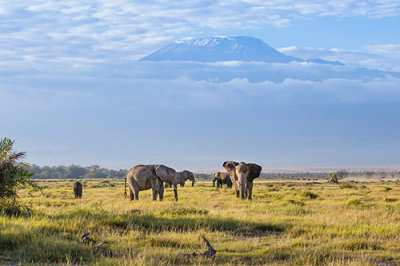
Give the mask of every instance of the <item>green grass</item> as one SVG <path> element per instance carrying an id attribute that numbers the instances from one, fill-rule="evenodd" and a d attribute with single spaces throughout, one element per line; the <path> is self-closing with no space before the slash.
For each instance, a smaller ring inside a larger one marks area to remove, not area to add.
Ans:
<path id="1" fill-rule="evenodd" d="M 140 201 L 131 201 L 123 196 L 123 181 L 107 180 L 85 180 L 82 200 L 73 199 L 72 180 L 59 181 L 43 180 L 38 183 L 43 187 L 42 191 L 27 189 L 20 191 L 20 202 L 30 208 L 19 212 L 4 213 L 0 215 L 0 264 L 18 263 L 27 264 L 150 265 L 187 264 L 204 265 L 213 264 L 266 265 L 375 265 L 382 262 L 394 265 L 400 263 L 400 200 L 400 185 L 396 183 L 383 185 L 379 182 L 360 183 L 359 187 L 346 183 L 340 185 L 330 184 L 323 180 L 311 186 L 305 181 L 270 180 L 255 182 L 252 202 L 235 198 L 233 190 L 225 188 L 216 191 L 211 182 L 198 182 L 195 187 L 178 188 L 179 202 L 174 202 L 172 189 L 166 189 L 163 203 L 151 201 L 151 191 L 140 192 Z M 190 258 L 183 254 L 200 253 L 206 250 L 202 237 L 206 237 L 218 252 L 215 260 L 204 258 Z M 84 232 L 90 232 L 90 237 L 102 243 L 100 247 L 82 244 L 79 240 Z M 101 249 L 112 251 L 112 257 Z"/>

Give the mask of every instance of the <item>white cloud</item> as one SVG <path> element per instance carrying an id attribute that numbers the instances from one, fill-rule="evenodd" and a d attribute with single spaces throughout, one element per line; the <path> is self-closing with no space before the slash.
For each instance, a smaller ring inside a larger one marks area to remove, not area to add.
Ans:
<path id="1" fill-rule="evenodd" d="M 150 52 L 159 47 L 160 43 L 164 43 L 190 35 L 219 31 L 235 28 L 239 30 L 253 29 L 268 24 L 283 27 L 290 25 L 294 19 L 300 19 L 321 16 L 330 16 L 349 17 L 356 16 L 379 17 L 388 17 L 400 15 L 400 3 L 396 0 L 374 0 L 361 2 L 356 0 L 306 1 L 282 0 L 260 1 L 245 0 L 193 1 L 131 1 L 125 0 L 111 1 L 68 0 L 62 1 L 40 0 L 28 1 L 0 1 L 0 14 L 2 22 L 0 28 L 0 38 L 3 51 L 14 51 L 19 55 L 25 54 L 30 56 L 35 52 L 35 57 L 43 60 L 60 56 L 65 57 L 84 57 L 108 56 L 116 60 L 137 54 L 137 59 L 140 55 Z M 27 50 L 34 47 L 35 51 Z M 18 55 L 14 60 L 19 60 Z"/>
<path id="2" fill-rule="evenodd" d="M 300 57 L 305 59 L 310 58 L 320 58 L 332 61 L 339 61 L 348 65 L 370 68 L 371 69 L 378 69 L 384 71 L 400 72 L 400 45 L 396 44 L 386 44 L 382 45 L 373 45 L 365 46 L 358 50 L 349 50 L 333 48 L 334 49 L 310 48 L 312 47 L 299 48 L 294 46 L 277 49 L 281 52 L 290 55 Z"/>

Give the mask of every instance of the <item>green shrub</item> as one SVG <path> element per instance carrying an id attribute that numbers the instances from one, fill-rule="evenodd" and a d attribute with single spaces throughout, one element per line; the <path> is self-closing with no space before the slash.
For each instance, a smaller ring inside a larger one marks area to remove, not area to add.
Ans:
<path id="1" fill-rule="evenodd" d="M 340 189 L 347 189 L 348 187 L 348 189 L 352 188 L 357 189 L 357 186 L 349 184 L 350 183 L 345 183 L 340 185 Z"/>
<path id="2" fill-rule="evenodd" d="M 308 191 L 304 192 L 301 194 L 304 198 L 305 197 L 312 199 L 316 199 L 318 196 L 318 194 Z"/>
<path id="3" fill-rule="evenodd" d="M 287 201 L 290 202 L 292 204 L 300 206 L 304 206 L 305 204 L 305 203 L 301 201 L 298 201 L 290 199 Z"/>
<path id="4" fill-rule="evenodd" d="M 338 174 L 336 173 L 331 173 L 329 179 L 329 183 L 339 184 L 337 183 L 339 183 L 338 178 Z"/>
<path id="5" fill-rule="evenodd" d="M 385 201 L 388 202 L 395 202 L 399 200 L 395 198 L 394 198 L 385 198 Z"/>
<path id="6" fill-rule="evenodd" d="M 365 206 L 363 202 L 359 199 L 349 199 L 346 203 L 347 205 L 352 206 Z"/>

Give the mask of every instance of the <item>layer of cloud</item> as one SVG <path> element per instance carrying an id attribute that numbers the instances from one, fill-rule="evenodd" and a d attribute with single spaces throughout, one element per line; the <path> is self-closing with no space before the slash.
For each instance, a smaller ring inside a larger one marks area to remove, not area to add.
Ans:
<path id="1" fill-rule="evenodd" d="M 88 71 L 55 69 L 31 73 L 0 75 L 0 99 L 4 99 L 0 113 L 2 118 L 1 133 L 17 140 L 18 148 L 28 152 L 28 160 L 35 163 L 51 165 L 78 163 L 86 165 L 99 164 L 114 168 L 129 168 L 135 164 L 161 162 L 179 168 L 218 168 L 224 160 L 231 159 L 258 162 L 264 166 L 323 165 L 367 165 L 396 164 L 400 145 L 398 139 L 399 123 L 400 79 L 392 76 L 387 76 L 365 79 L 328 78 L 316 81 L 287 78 L 281 82 L 264 81 L 251 83 L 247 78 L 237 78 L 224 82 L 191 79 L 184 72 L 179 78 L 171 72 L 160 76 L 165 68 L 144 67 L 139 63 L 133 70 L 117 71 L 114 65 L 104 69 L 98 68 Z M 203 68 L 215 69 L 219 66 L 205 64 Z M 293 65 L 291 70 L 300 69 L 301 65 Z M 112 75 L 114 70 L 120 75 Z M 137 74 L 139 68 L 143 71 Z"/>
<path id="2" fill-rule="evenodd" d="M 286 47 L 278 49 L 279 51 L 288 55 L 304 58 L 320 58 L 332 61 L 339 61 L 348 65 L 353 66 L 364 67 L 372 69 L 378 69 L 384 71 L 400 72 L 400 45 L 396 44 L 386 44 L 384 45 L 373 45 L 365 46 L 358 50 L 332 49 L 313 48 L 309 47 L 301 48 L 293 46 L 291 47 Z"/>
<path id="3" fill-rule="evenodd" d="M 372 17 L 391 17 L 400 15 L 400 3 L 396 0 L 381 1 L 377 0 L 360 2 L 355 0 L 335 1 L 294 1 L 290 0 L 282 1 L 235 0 L 205 1 L 130 1 L 126 0 L 108 1 L 87 1 L 67 0 L 63 1 L 37 0 L 29 1 L 0 1 L 0 17 L 2 22 L 0 26 L 0 61 L 17 60 L 29 63 L 35 60 L 75 60 L 78 67 L 82 58 L 89 60 L 117 60 L 131 56 L 136 59 L 152 51 L 162 43 L 204 32 L 217 32 L 234 28 L 238 30 L 254 29 L 267 24 L 283 27 L 289 25 L 294 19 L 308 19 L 314 17 L 328 16 L 351 17 L 355 16 Z"/>
<path id="4" fill-rule="evenodd" d="M 59 108 L 71 108 L 62 103 L 66 98 L 84 98 L 82 102 L 77 101 L 64 101 L 69 104 L 76 103 L 78 109 L 87 109 L 94 103 L 101 103 L 106 105 L 108 100 L 113 98 L 126 103 L 121 106 L 139 106 L 152 104 L 177 108 L 189 108 L 195 106 L 218 107 L 229 98 L 229 102 L 239 104 L 243 106 L 252 105 L 256 102 L 281 105 L 342 102 L 340 103 L 395 102 L 400 101 L 400 75 L 349 66 L 323 65 L 312 63 L 271 64 L 265 63 L 235 62 L 231 64 L 180 62 L 131 62 L 124 64 L 101 64 L 85 69 L 63 67 L 63 63 L 51 69 L 27 69 L 23 71 L 16 69 L 0 73 L 1 89 L 3 93 L 2 98 L 19 98 L 22 94 L 31 100 L 23 103 L 24 107 L 57 109 Z"/>

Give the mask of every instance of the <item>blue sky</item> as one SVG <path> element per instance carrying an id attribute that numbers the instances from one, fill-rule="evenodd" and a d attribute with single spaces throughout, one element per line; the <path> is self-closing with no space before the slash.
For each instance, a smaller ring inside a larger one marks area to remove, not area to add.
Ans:
<path id="1" fill-rule="evenodd" d="M 0 135 L 16 139 L 18 150 L 27 151 L 27 161 L 42 165 L 79 164 L 85 165 L 96 164 L 112 168 L 128 168 L 139 163 L 164 163 L 179 169 L 187 168 L 195 170 L 219 169 L 225 159 L 258 162 L 265 168 L 331 166 L 343 167 L 358 166 L 370 167 L 400 164 L 399 116 L 400 80 L 398 76 L 361 76 L 359 69 L 400 72 L 400 1 L 291 1 L 260 1 L 256 0 L 228 1 L 112 1 L 0 1 L 0 97 L 2 101 Z M 346 63 L 344 68 L 304 64 L 279 65 L 243 63 L 222 64 L 138 63 L 138 59 L 169 43 L 182 38 L 212 36 L 217 35 L 247 35 L 259 38 L 283 53 L 306 59 L 316 57 Z M 267 73 L 284 73 L 281 80 L 264 79 L 260 71 Z M 203 78 L 199 73 L 217 77 L 230 77 L 218 80 Z"/>

